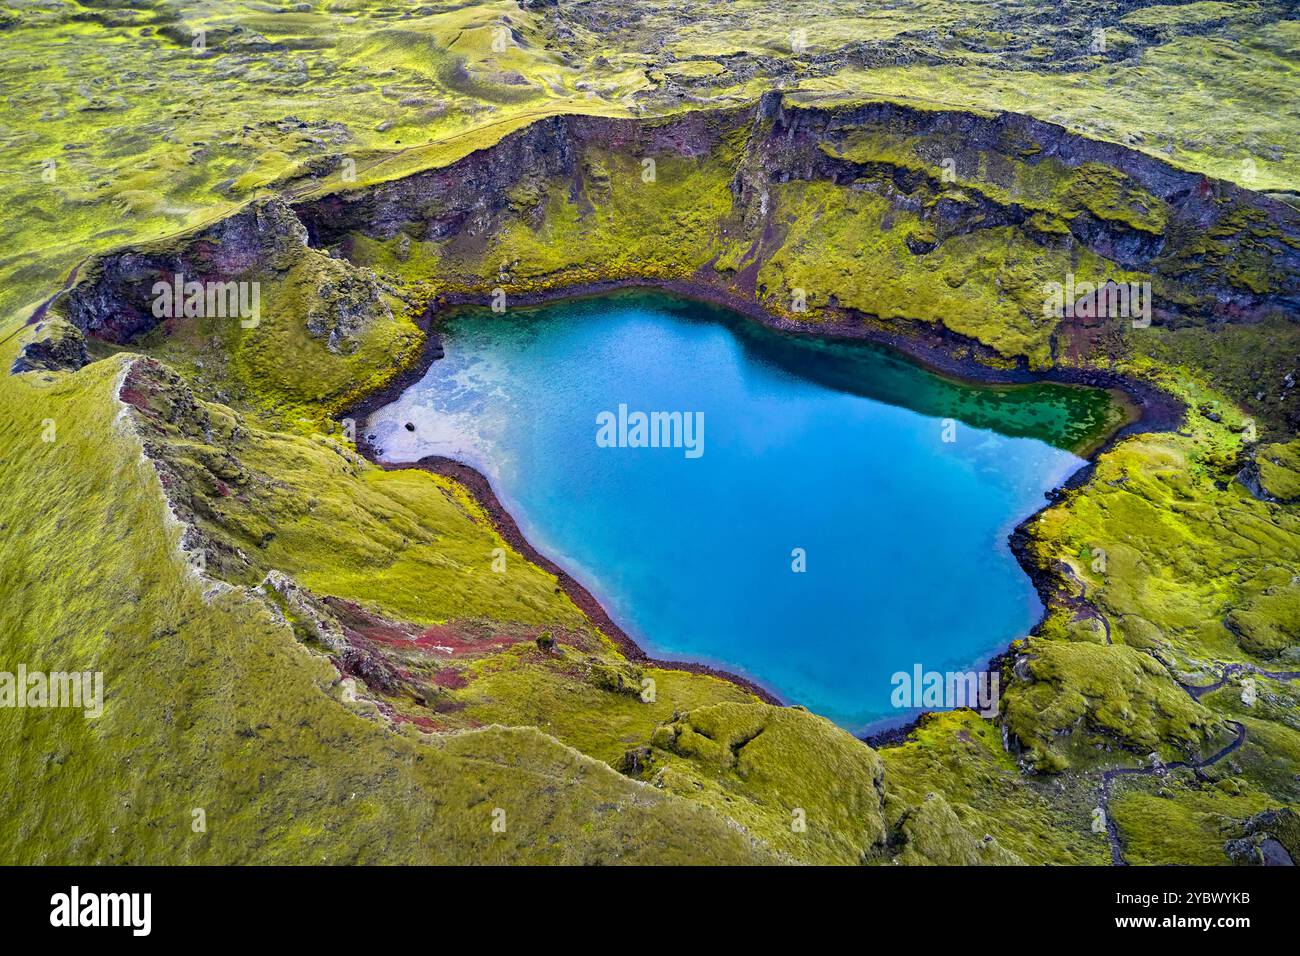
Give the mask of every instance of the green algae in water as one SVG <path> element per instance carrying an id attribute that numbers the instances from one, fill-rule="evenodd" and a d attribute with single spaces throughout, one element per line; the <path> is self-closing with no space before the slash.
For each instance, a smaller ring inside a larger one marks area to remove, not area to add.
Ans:
<path id="1" fill-rule="evenodd" d="M 747 351 L 761 361 L 771 363 L 825 386 L 905 408 L 927 416 L 953 419 L 1007 436 L 1034 438 L 1061 449 L 1083 454 L 1108 436 L 1125 418 L 1125 410 L 1109 392 L 1101 389 L 1042 382 L 1024 384 L 992 385 L 960 381 L 919 369 L 916 363 L 888 349 L 869 344 L 830 342 L 816 339 L 781 336 L 748 322 L 731 324 Z"/>

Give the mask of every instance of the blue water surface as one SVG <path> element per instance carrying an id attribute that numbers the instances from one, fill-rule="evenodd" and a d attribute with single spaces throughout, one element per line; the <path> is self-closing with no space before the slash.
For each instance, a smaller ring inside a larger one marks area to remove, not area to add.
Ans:
<path id="1" fill-rule="evenodd" d="M 913 713 L 890 706 L 894 672 L 976 668 L 1029 630 L 1043 609 L 1006 540 L 1016 524 L 1044 505 L 1044 495 L 1083 463 L 1073 454 L 1032 435 L 1037 427 L 1049 438 L 1079 400 L 1078 389 L 997 390 L 951 382 L 874 347 L 791 341 L 709 308 L 658 296 L 632 295 L 511 311 L 502 317 L 480 310 L 452 318 L 443 331 L 446 355 L 398 399 L 366 423 L 384 461 L 403 462 L 434 454 L 463 460 L 484 472 L 529 539 L 588 586 L 622 627 L 654 656 L 710 663 L 742 674 L 853 731 L 879 728 Z M 599 447 L 597 417 L 623 404 L 631 411 L 703 412 L 703 454 L 690 458 L 685 448 Z M 1009 436 L 976 423 L 997 422 L 1004 405 Z M 796 549 L 802 549 L 807 569 L 798 573 Z"/>

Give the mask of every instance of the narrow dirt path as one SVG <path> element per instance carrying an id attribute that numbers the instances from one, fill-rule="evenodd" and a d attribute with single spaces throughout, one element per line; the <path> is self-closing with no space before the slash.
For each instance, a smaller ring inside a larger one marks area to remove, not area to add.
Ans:
<path id="1" fill-rule="evenodd" d="M 1211 756 L 1199 761 L 1181 761 L 1149 767 L 1111 769 L 1102 773 L 1101 804 L 1105 818 L 1111 854 L 1112 865 L 1122 866 L 1127 864 L 1124 859 L 1117 826 L 1111 813 L 1109 804 L 1111 783 L 1117 778 L 1124 776 L 1162 776 L 1169 772 L 1181 769 L 1199 771 L 1216 763 L 1242 746 L 1247 736 L 1246 726 L 1238 722 L 1230 720 L 1226 722 L 1235 729 L 1236 735 L 1233 741 Z"/>
<path id="2" fill-rule="evenodd" d="M 1111 769 L 1103 772 L 1101 782 L 1101 806 L 1105 818 L 1111 854 L 1112 865 L 1122 866 L 1127 864 L 1124 858 L 1117 827 L 1110 810 L 1111 785 L 1115 779 L 1126 776 L 1162 776 L 1171 771 L 1190 769 L 1198 773 L 1218 762 L 1241 747 L 1247 739 L 1247 730 L 1244 724 L 1231 719 L 1225 722 L 1235 730 L 1235 740 L 1204 760 L 1187 760 L 1149 767 Z M 1222 668 L 1219 679 L 1212 684 L 1201 686 L 1190 685 L 1173 678 L 1178 685 L 1195 701 L 1203 696 L 1226 685 L 1235 674 L 1251 673 L 1277 680 L 1288 681 L 1300 679 L 1300 672 L 1282 671 L 1267 671 L 1249 664 L 1214 662 Z"/>

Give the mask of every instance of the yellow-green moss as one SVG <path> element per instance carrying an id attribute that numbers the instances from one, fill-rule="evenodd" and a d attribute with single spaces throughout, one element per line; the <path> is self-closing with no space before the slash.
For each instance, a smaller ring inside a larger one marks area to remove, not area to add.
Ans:
<path id="1" fill-rule="evenodd" d="M 659 790 L 684 795 L 727 814 L 751 834 L 792 858 L 822 863 L 861 863 L 884 844 L 885 830 L 880 793 L 884 770 L 877 754 L 824 719 L 799 708 L 777 708 L 764 704 L 723 703 L 692 710 L 655 730 L 642 772 Z"/>
<path id="2" fill-rule="evenodd" d="M 713 812 L 638 785 L 534 730 L 490 730 L 424 743 L 353 713 L 338 698 L 337 671 L 302 647 L 269 606 L 241 589 L 215 588 L 195 576 L 178 550 L 180 530 L 169 517 L 154 468 L 143 456 L 115 394 L 128 357 L 117 357 L 74 372 L 0 377 L 0 436 L 7 465 L 0 475 L 0 504 L 5 531 L 28 545 L 0 554 L 0 582 L 8 599 L 0 607 L 8 662 L 45 670 L 102 670 L 107 696 L 103 716 L 94 721 L 70 710 L 5 710 L 0 723 L 7 811 L 0 816 L 0 839 L 15 863 L 310 862 L 335 863 L 513 861 L 557 862 L 713 860 L 754 861 L 772 858 Z M 492 810 L 506 810 L 507 834 L 492 832 Z M 205 812 L 206 833 L 193 829 L 196 808 Z"/>

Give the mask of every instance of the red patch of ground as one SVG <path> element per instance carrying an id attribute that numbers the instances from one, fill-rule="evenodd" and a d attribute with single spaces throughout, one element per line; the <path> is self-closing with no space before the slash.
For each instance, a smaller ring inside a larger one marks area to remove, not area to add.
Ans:
<path id="1" fill-rule="evenodd" d="M 385 624 L 374 624 L 359 628 L 345 625 L 345 630 L 350 636 L 354 635 L 358 638 L 369 642 L 391 646 L 409 645 L 412 641 L 411 634 L 397 625 Z"/>
<path id="2" fill-rule="evenodd" d="M 391 621 L 374 614 L 349 601 L 327 596 L 324 601 L 337 618 L 350 638 L 358 638 L 363 641 L 389 645 L 408 645 L 417 631 L 415 627 Z"/>
<path id="3" fill-rule="evenodd" d="M 130 387 L 126 382 L 119 391 L 119 399 L 125 403 L 129 404 L 143 412 L 149 412 L 148 401 L 148 393 L 142 390 Z"/>
<path id="4" fill-rule="evenodd" d="M 441 687 L 455 689 L 467 687 L 468 681 L 461 672 L 453 668 L 441 668 L 432 675 L 433 683 Z"/>
<path id="5" fill-rule="evenodd" d="M 410 642 L 421 648 L 440 651 L 447 654 L 481 653 L 500 650 L 515 644 L 532 639 L 529 635 L 523 634 L 514 635 L 497 633 L 480 638 L 470 636 L 465 630 L 454 625 L 439 625 L 428 628 Z"/>

